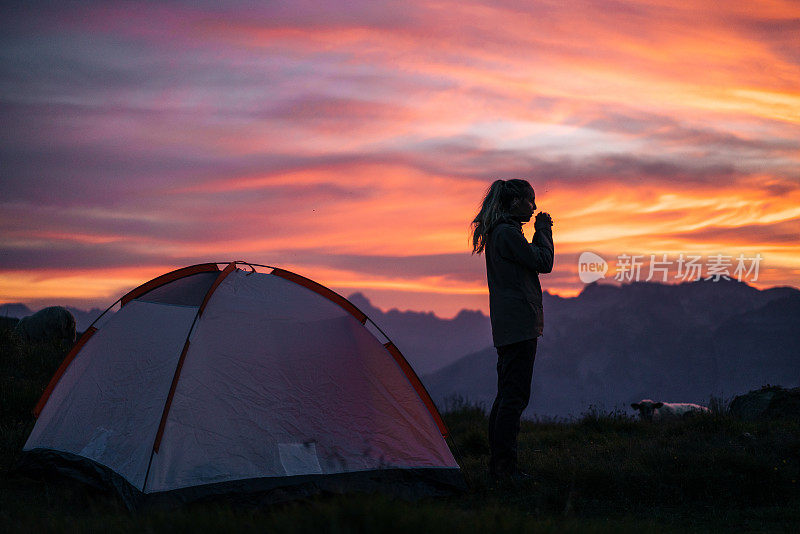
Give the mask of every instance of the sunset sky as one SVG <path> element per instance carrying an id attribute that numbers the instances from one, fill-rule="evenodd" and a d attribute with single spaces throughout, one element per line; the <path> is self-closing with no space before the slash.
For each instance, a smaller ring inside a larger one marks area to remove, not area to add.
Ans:
<path id="1" fill-rule="evenodd" d="M 568 297 L 581 291 L 577 256 L 590 250 L 613 262 L 619 254 L 762 255 L 756 288 L 800 284 L 800 7 L 799 1 L 586 1 L 388 2 L 382 1 L 294 2 L 24 3 L 0 11 L 0 303 L 23 302 L 34 308 L 56 304 L 105 307 L 135 286 L 171 269 L 209 261 L 245 260 L 291 269 L 348 296 L 359 290 L 381 308 L 428 310 L 450 317 L 462 308 L 488 310 L 484 258 L 470 255 L 469 224 L 487 187 L 495 178 L 527 178 L 535 186 L 538 207 L 554 217 L 555 272 L 540 277 L 545 290 Z"/>

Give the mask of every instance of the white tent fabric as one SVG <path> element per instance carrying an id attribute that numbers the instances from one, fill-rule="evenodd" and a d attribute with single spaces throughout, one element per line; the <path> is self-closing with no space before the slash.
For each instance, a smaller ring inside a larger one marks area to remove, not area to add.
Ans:
<path id="1" fill-rule="evenodd" d="M 175 368 L 197 308 L 132 301 L 113 316 L 109 322 L 93 336 L 70 365 L 54 390 L 38 419 L 24 449 L 43 448 L 67 452 L 86 457 L 112 469 L 138 488 L 142 488 L 156 432 Z"/>
<path id="2" fill-rule="evenodd" d="M 280 276 L 233 269 L 216 288 L 208 288 L 215 277 L 207 273 L 177 280 L 127 302 L 79 351 L 51 392 L 24 449 L 61 451 L 91 460 L 117 473 L 139 491 L 148 494 L 219 483 L 262 479 L 289 480 L 293 477 L 330 475 L 398 469 L 459 469 L 431 412 L 408 376 L 381 342 L 345 307 L 304 286 Z M 208 287 L 207 305 L 198 317 L 199 305 Z M 187 338 L 189 344 L 181 367 L 178 363 Z M 168 399 L 174 378 L 174 396 Z M 163 416 L 163 434 L 157 434 Z"/>

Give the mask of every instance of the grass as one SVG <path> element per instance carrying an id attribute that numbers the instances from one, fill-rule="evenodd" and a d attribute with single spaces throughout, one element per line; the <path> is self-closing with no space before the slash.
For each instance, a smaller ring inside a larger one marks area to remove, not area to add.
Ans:
<path id="1" fill-rule="evenodd" d="M 523 421 L 520 436 L 520 464 L 536 476 L 536 482 L 520 491 L 498 491 L 492 488 L 486 475 L 488 443 L 485 437 L 485 419 L 480 408 L 466 406 L 445 415 L 456 442 L 454 448 L 461 451 L 461 464 L 472 488 L 463 501 L 477 508 L 491 502 L 529 511 L 538 517 L 578 517 L 590 520 L 630 518 L 657 521 L 659 525 L 701 531 L 727 530 L 778 531 L 800 523 L 800 426 L 797 420 L 780 420 L 744 422 L 719 413 L 655 425 L 643 423 L 624 414 L 589 412 L 576 421 L 546 422 Z"/>
<path id="2" fill-rule="evenodd" d="M 69 348 L 60 344 L 24 344 L 7 330 L 0 329 L 0 530 L 7 532 L 53 531 L 88 532 L 136 532 L 255 531 L 348 533 L 457 531 L 466 533 L 537 532 L 789 532 L 800 522 L 800 423 L 797 419 L 742 421 L 727 416 L 718 401 L 716 413 L 657 425 L 642 423 L 622 413 L 604 413 L 593 409 L 573 421 L 523 421 L 520 436 L 520 466 L 535 475 L 535 481 L 521 487 L 494 487 L 487 478 L 488 449 L 485 408 L 461 402 L 451 402 L 444 416 L 451 431 L 450 442 L 471 488 L 461 496 L 410 503 L 376 495 L 321 497 L 263 508 L 216 503 L 195 504 L 178 509 L 129 513 L 116 497 L 66 480 L 44 481 L 8 473 L 34 424 L 30 411 Z"/>

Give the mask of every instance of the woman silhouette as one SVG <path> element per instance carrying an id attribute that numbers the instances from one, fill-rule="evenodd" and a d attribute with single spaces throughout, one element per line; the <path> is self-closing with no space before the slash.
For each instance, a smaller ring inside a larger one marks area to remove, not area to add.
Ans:
<path id="1" fill-rule="evenodd" d="M 521 416 L 530 399 L 532 374 L 538 336 L 542 335 L 543 327 L 542 291 L 538 274 L 552 272 L 554 257 L 552 220 L 549 214 L 541 212 L 536 217 L 532 242 L 528 243 L 522 231 L 522 225 L 530 221 L 536 207 L 534 190 L 526 180 L 495 180 L 485 195 L 479 212 L 472 222 L 473 254 L 485 252 L 493 342 L 498 354 L 497 369 L 497 395 L 493 404 L 489 420 L 489 437 L 491 456 L 489 467 L 490 477 L 497 479 L 523 480 L 531 477 L 517 468 L 517 440 Z"/>

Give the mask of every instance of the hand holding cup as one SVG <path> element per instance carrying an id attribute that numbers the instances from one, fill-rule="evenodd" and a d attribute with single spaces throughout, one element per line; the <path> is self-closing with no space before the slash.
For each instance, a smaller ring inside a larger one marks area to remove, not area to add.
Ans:
<path id="1" fill-rule="evenodd" d="M 552 218 L 549 213 L 543 212 L 539 212 L 536 216 L 534 226 L 536 228 L 547 228 L 552 227 L 553 223 Z"/>

